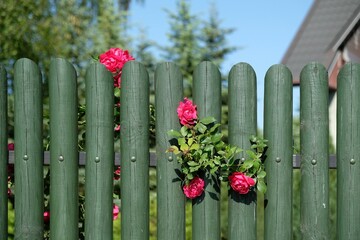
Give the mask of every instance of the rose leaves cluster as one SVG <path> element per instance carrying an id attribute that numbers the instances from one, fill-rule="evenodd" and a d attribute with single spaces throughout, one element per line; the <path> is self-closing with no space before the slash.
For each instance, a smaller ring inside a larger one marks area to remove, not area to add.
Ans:
<path id="1" fill-rule="evenodd" d="M 183 177 L 183 191 L 186 196 L 191 199 L 201 196 L 204 190 L 204 180 L 199 177 L 206 171 L 222 180 L 228 181 L 231 188 L 239 194 L 246 194 L 250 191 L 256 188 L 262 192 L 266 192 L 266 185 L 264 181 L 265 173 L 263 162 L 263 153 L 266 146 L 266 140 L 256 137 L 251 137 L 252 146 L 252 150 L 246 150 L 247 160 L 241 161 L 234 157 L 243 150 L 237 147 L 227 144 L 222 140 L 223 136 L 219 130 L 220 124 L 216 123 L 216 119 L 212 117 L 206 117 L 199 120 L 197 114 L 197 106 L 190 100 L 186 98 L 178 104 L 177 112 L 179 121 L 182 126 L 180 131 L 170 130 L 167 134 L 178 142 L 172 145 L 168 148 L 167 152 L 172 152 L 177 155 Z"/>

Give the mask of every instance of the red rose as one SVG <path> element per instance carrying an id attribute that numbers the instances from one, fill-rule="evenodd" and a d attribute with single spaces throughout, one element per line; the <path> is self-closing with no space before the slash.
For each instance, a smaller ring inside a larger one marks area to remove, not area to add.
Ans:
<path id="1" fill-rule="evenodd" d="M 114 82 L 114 87 L 120 88 L 121 86 L 121 75 L 122 71 L 120 71 L 113 76 Z"/>
<path id="2" fill-rule="evenodd" d="M 233 172 L 229 177 L 230 184 L 233 190 L 241 194 L 246 194 L 248 193 L 250 188 L 255 185 L 255 180 L 250 177 L 246 176 L 244 173 L 240 172 Z"/>
<path id="3" fill-rule="evenodd" d="M 100 63 L 104 64 L 107 69 L 111 72 L 115 74 L 120 72 L 126 62 L 131 60 L 135 60 L 129 53 L 127 50 L 123 50 L 119 48 L 111 48 L 106 52 L 104 53 L 99 56 Z"/>
<path id="4" fill-rule="evenodd" d="M 43 215 L 44 215 L 44 222 L 49 222 L 50 218 L 50 212 L 46 211 L 45 211 Z"/>
<path id="5" fill-rule="evenodd" d="M 198 177 L 193 178 L 188 185 L 184 185 L 183 187 L 183 191 L 187 198 L 188 197 L 189 199 L 193 199 L 199 196 L 203 193 L 204 189 L 204 180 Z"/>
<path id="6" fill-rule="evenodd" d="M 197 119 L 197 114 L 196 105 L 194 105 L 192 101 L 187 99 L 185 97 L 183 101 L 179 103 L 179 105 L 177 109 L 178 118 L 179 118 L 181 124 L 186 126 L 190 126 L 195 124 Z"/>
<path id="7" fill-rule="evenodd" d="M 113 220 L 116 220 L 118 217 L 120 211 L 118 206 L 114 204 L 113 209 Z"/>
<path id="8" fill-rule="evenodd" d="M 114 172 L 114 180 L 119 180 L 120 178 L 121 171 L 121 167 L 119 166 Z"/>
<path id="9" fill-rule="evenodd" d="M 8 146 L 8 150 L 10 151 L 14 151 L 14 143 L 9 143 Z"/>

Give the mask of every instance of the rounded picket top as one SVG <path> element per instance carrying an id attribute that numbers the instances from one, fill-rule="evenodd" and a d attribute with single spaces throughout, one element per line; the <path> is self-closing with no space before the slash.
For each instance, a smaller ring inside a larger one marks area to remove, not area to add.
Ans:
<path id="1" fill-rule="evenodd" d="M 248 72 L 250 74 L 255 76 L 255 80 L 256 78 L 256 74 L 253 68 L 249 63 L 244 62 L 240 62 L 236 64 L 230 69 L 229 76 L 229 78 L 235 76 L 241 72 Z"/>
<path id="2" fill-rule="evenodd" d="M 195 68 L 193 76 L 193 97 L 194 101 L 198 107 L 198 114 L 199 118 L 210 116 L 215 117 L 220 123 L 221 117 L 221 75 L 219 70 L 216 65 L 209 61 L 203 61 Z"/>
<path id="3" fill-rule="evenodd" d="M 131 76 L 135 76 L 132 78 L 136 78 L 136 76 L 140 77 L 145 76 L 147 79 L 148 77 L 148 73 L 146 67 L 140 62 L 132 60 L 125 63 L 122 70 L 122 78 L 127 78 Z"/>
<path id="4" fill-rule="evenodd" d="M 256 74 L 254 70 L 250 64 L 244 62 L 240 62 L 232 67 L 229 73 L 229 93 L 228 97 L 229 113 L 229 133 L 232 126 L 234 133 L 241 133 L 248 135 L 239 137 L 234 134 L 234 138 L 232 144 L 237 144 L 244 149 L 251 147 L 248 139 L 251 134 L 256 134 L 257 112 L 256 113 L 257 105 Z M 229 140 L 231 141 L 232 136 L 229 134 Z"/>
<path id="5" fill-rule="evenodd" d="M 275 64 L 271 66 L 270 67 L 267 71 L 265 75 L 265 82 L 268 76 L 269 79 L 271 75 L 272 76 L 276 74 L 280 74 L 286 78 L 286 79 L 290 79 L 287 77 L 291 76 L 290 77 L 292 81 L 292 74 L 290 70 L 286 65 L 282 64 Z M 276 79 L 280 81 L 282 78 L 281 77 L 273 78 L 271 76 L 271 79 Z"/>
<path id="6" fill-rule="evenodd" d="M 40 71 L 38 65 L 32 60 L 28 58 L 21 58 L 17 60 L 14 65 L 14 79 L 16 79 L 19 74 L 27 75 L 30 76 L 30 75 L 34 76 L 40 76 Z M 16 83 L 16 81 L 14 81 L 14 86 Z M 39 77 L 35 77 L 37 78 Z"/>
<path id="7" fill-rule="evenodd" d="M 350 84 L 349 81 L 352 82 L 357 83 L 359 82 L 354 81 L 354 76 L 356 79 L 356 74 L 358 74 L 360 70 L 360 63 L 356 63 L 348 62 L 350 63 L 346 63 L 340 70 L 338 74 L 337 84 L 338 88 L 338 90 L 343 90 L 341 89 L 349 84 Z"/>
<path id="8" fill-rule="evenodd" d="M 53 57 L 52 59 L 51 57 L 50 68 L 50 73 L 51 71 L 51 66 L 55 67 L 55 69 L 60 69 L 58 70 L 60 75 L 61 74 L 64 72 L 59 72 L 62 71 L 69 72 L 69 71 L 76 76 L 76 72 L 75 68 L 72 63 L 71 63 L 66 59 L 58 57 Z"/>
<path id="9" fill-rule="evenodd" d="M 318 62 L 310 62 L 304 66 L 300 73 L 300 82 L 303 83 L 309 81 L 313 81 L 310 79 L 315 79 L 313 78 L 319 79 L 322 81 L 318 83 L 320 83 L 328 85 L 327 74 L 328 74 L 326 69 L 324 65 Z M 325 75 L 326 77 L 323 76 Z"/>

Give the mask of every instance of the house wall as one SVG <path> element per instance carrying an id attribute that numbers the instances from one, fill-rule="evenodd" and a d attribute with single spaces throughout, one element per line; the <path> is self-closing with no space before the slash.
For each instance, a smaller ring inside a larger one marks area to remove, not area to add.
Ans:
<path id="1" fill-rule="evenodd" d="M 336 111 L 337 107 L 336 105 L 337 99 L 337 95 L 336 91 L 332 91 L 330 92 L 329 93 L 329 134 L 331 138 L 331 142 L 334 146 L 336 149 Z"/>

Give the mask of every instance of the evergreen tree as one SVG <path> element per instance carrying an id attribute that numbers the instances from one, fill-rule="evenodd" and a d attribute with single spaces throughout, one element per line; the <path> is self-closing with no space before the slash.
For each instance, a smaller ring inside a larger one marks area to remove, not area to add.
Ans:
<path id="1" fill-rule="evenodd" d="M 228 46 L 226 39 L 228 35 L 234 32 L 235 28 L 223 28 L 220 26 L 221 20 L 219 19 L 217 10 L 215 5 L 211 5 L 209 17 L 208 21 L 203 21 L 201 32 L 199 36 L 199 40 L 201 41 L 201 60 L 209 60 L 215 64 L 220 67 L 227 55 L 237 50 L 237 47 L 233 46 Z"/>
<path id="2" fill-rule="evenodd" d="M 92 50 L 94 55 L 101 53 L 112 47 L 128 48 L 127 43 L 131 42 L 130 41 L 126 34 L 126 12 L 116 9 L 113 4 L 113 0 L 103 0 L 98 2 L 99 8 L 97 18 L 95 19 L 94 26 L 92 29 L 91 41 L 93 41 L 93 46 Z"/>
<path id="3" fill-rule="evenodd" d="M 181 68 L 185 81 L 185 95 L 189 96 L 191 92 L 191 80 L 195 68 L 202 60 L 209 60 L 220 67 L 227 55 L 238 49 L 232 46 L 228 46 L 226 39 L 228 35 L 232 33 L 235 29 L 227 28 L 223 28 L 220 26 L 221 22 L 218 17 L 218 14 L 214 5 L 212 7 L 209 16 L 209 20 L 202 20 L 191 14 L 189 1 L 183 0 L 179 0 L 177 3 L 177 9 L 175 13 L 167 11 L 170 19 L 170 27 L 171 31 L 168 35 L 170 46 L 161 48 L 165 54 L 164 56 L 166 60 L 175 62 Z"/>
<path id="4" fill-rule="evenodd" d="M 165 59 L 168 61 L 172 61 L 179 65 L 185 79 L 190 86 L 194 68 L 201 62 L 200 43 L 198 40 L 199 28 L 200 21 L 196 16 L 191 14 L 190 9 L 190 4 L 185 0 L 179 0 L 177 3 L 177 11 L 174 13 L 167 10 L 168 15 L 170 19 L 170 27 L 171 31 L 168 35 L 169 41 L 171 44 L 170 46 L 162 48 L 165 53 Z"/>

